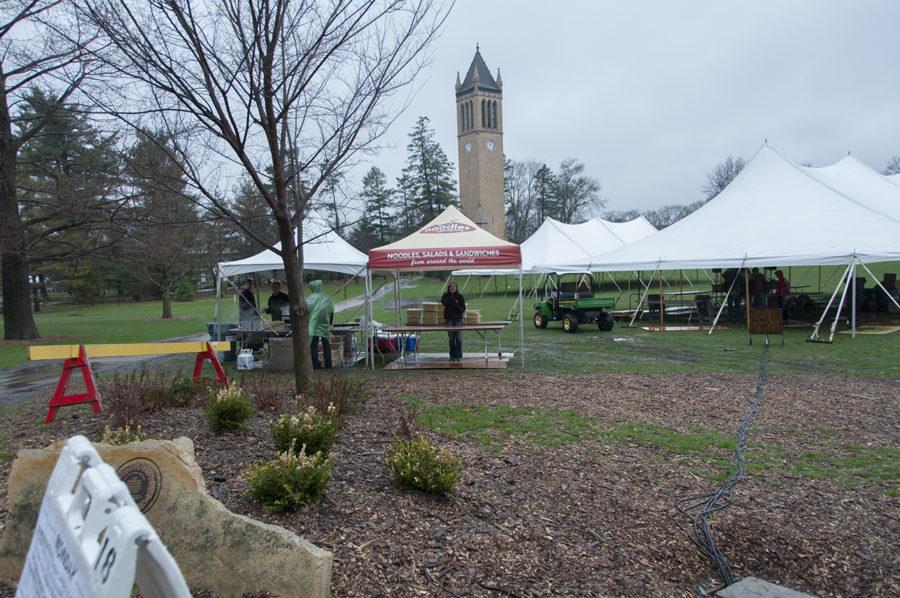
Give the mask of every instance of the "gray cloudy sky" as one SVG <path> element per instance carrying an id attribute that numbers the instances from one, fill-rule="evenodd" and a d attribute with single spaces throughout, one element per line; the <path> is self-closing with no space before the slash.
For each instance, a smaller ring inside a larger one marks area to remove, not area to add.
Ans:
<path id="1" fill-rule="evenodd" d="M 848 151 L 880 171 L 892 154 L 900 154 L 900 0 L 773 0 L 591 1 L 459 0 L 434 50 L 435 60 L 421 78 L 419 91 L 387 137 L 387 146 L 374 161 L 393 180 L 403 168 L 408 131 L 419 115 L 429 116 L 447 155 L 457 164 L 454 83 L 457 71 L 464 75 L 478 42 L 490 70 L 502 69 L 504 88 L 504 148 L 509 159 L 537 158 L 555 167 L 566 156 L 584 160 L 589 173 L 601 180 L 609 209 L 649 208 L 669 203 L 688 203 L 699 199 L 707 171 L 729 154 L 751 157 L 766 138 L 789 159 L 821 165 L 839 160 Z"/>

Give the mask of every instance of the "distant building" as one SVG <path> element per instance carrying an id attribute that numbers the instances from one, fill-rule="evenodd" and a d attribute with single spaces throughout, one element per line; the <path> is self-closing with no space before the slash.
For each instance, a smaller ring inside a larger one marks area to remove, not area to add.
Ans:
<path id="1" fill-rule="evenodd" d="M 496 80 L 491 74 L 476 45 L 476 53 L 464 79 L 461 83 L 458 72 L 455 87 L 458 123 L 459 187 L 461 207 L 464 214 L 497 237 L 506 240 L 504 196 L 504 166 L 502 112 L 502 79 L 498 68 Z"/>

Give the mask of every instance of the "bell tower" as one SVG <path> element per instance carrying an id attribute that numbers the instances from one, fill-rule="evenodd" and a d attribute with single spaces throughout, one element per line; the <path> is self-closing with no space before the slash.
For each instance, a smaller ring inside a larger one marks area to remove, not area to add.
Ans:
<path id="1" fill-rule="evenodd" d="M 455 87 L 458 127 L 459 187 L 461 208 L 464 214 L 497 237 L 506 240 L 504 190 L 504 166 L 502 112 L 502 79 L 498 68 L 496 79 L 492 76 L 476 45 L 476 52 L 465 77 L 461 82 L 458 72 Z"/>

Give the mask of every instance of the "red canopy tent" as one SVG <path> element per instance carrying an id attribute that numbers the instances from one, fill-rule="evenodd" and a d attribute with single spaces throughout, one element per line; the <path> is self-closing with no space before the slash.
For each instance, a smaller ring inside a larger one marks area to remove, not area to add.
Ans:
<path id="1" fill-rule="evenodd" d="M 449 206 L 439 215 L 417 231 L 395 242 L 369 251 L 369 278 L 373 270 L 389 271 L 395 273 L 413 271 L 439 271 L 459 269 L 482 269 L 519 268 L 519 319 L 521 360 L 524 368 L 524 325 L 522 305 L 521 253 L 519 245 L 498 238 L 478 226 L 455 207 Z M 399 283 L 394 292 L 399 307 Z M 370 303 L 367 317 L 370 321 L 372 312 Z"/>

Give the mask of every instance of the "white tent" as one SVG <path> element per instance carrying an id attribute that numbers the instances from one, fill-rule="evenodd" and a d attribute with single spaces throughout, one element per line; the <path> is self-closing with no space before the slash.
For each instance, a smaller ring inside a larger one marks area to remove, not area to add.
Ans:
<path id="1" fill-rule="evenodd" d="M 893 184 L 889 179 L 854 157 L 849 155 L 831 166 L 817 168 L 807 167 L 806 170 L 831 188 L 859 202 L 876 211 L 900 221 L 900 186 Z"/>
<path id="2" fill-rule="evenodd" d="M 620 223 L 612 222 L 597 218 L 578 224 L 567 224 L 548 217 L 534 233 L 521 244 L 522 260 L 522 273 L 527 274 L 574 271 L 586 271 L 578 268 L 562 268 L 553 265 L 564 259 L 588 259 L 591 255 L 606 252 L 654 233 L 656 229 L 641 215 L 632 221 Z M 452 272 L 456 276 L 481 275 L 518 275 L 519 269 L 465 269 Z"/>
<path id="3" fill-rule="evenodd" d="M 651 236 L 604 254 L 593 255 L 587 260 L 567 260 L 558 264 L 562 268 L 580 268 L 595 271 L 619 271 L 786 265 L 847 265 L 825 312 L 829 309 L 842 285 L 844 289 L 837 311 L 839 315 L 849 287 L 851 291 L 851 322 L 855 334 L 855 268 L 869 263 L 900 260 L 900 220 L 885 186 L 875 183 L 857 163 L 850 162 L 823 169 L 817 174 L 784 158 L 765 143 L 743 170 L 719 195 L 692 214 Z M 824 314 L 813 330 L 812 339 L 818 339 L 818 329 L 824 318 Z"/>
<path id="4" fill-rule="evenodd" d="M 316 220 L 307 220 L 303 226 L 303 246 L 304 268 L 308 270 L 320 270 L 355 275 L 363 274 L 368 261 L 366 254 L 357 250 L 335 232 L 327 225 Z M 228 278 L 242 274 L 264 271 L 283 270 L 283 258 L 272 250 L 265 250 L 255 255 L 236 261 L 219 263 L 219 277 Z M 274 246 L 280 249 L 280 242 Z"/>
<path id="5" fill-rule="evenodd" d="M 562 268 L 576 268 L 595 271 L 616 271 L 756 266 L 779 264 L 804 265 L 847 264 L 853 259 L 868 263 L 900 259 L 900 219 L 872 208 L 864 202 L 828 186 L 808 170 L 785 159 L 769 145 L 764 145 L 731 184 L 716 197 L 695 212 L 659 232 L 610 252 L 592 255 L 589 259 L 561 259 L 557 265 Z"/>
<path id="6" fill-rule="evenodd" d="M 369 271 L 384 270 L 396 273 L 404 271 L 445 271 L 461 265 L 475 270 L 486 269 L 513 269 L 518 275 L 522 264 L 520 245 L 500 239 L 477 225 L 454 206 L 449 206 L 440 214 L 417 231 L 395 242 L 369 251 Z M 525 367 L 524 344 L 524 321 L 519 313 L 519 324 L 521 363 Z M 395 285 L 395 295 L 399 321 L 399 301 L 400 287 L 398 281 Z M 519 301 L 522 297 L 522 279 L 520 275 L 519 280 Z M 374 353 L 371 362 L 374 368 Z"/>

